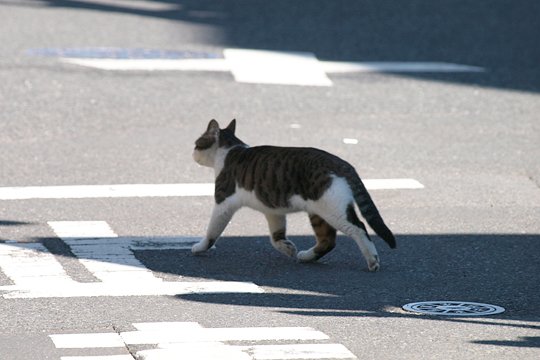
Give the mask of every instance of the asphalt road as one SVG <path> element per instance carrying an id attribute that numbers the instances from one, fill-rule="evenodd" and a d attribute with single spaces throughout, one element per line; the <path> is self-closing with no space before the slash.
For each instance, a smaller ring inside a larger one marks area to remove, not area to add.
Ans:
<path id="1" fill-rule="evenodd" d="M 250 145 L 315 146 L 337 154 L 352 163 L 365 179 L 413 178 L 425 186 L 421 189 L 371 190 L 372 196 L 399 243 L 395 251 L 375 237 L 383 265 L 378 273 L 369 273 L 352 239 L 341 237 L 335 250 L 316 264 L 299 264 L 281 256 L 269 244 L 264 216 L 248 209 L 238 212 L 214 252 L 199 258 L 180 248 L 131 250 L 135 259 L 153 276 L 166 282 L 237 282 L 255 284 L 260 292 L 190 292 L 174 295 L 12 298 L 8 286 L 16 284 L 6 264 L 18 264 L 7 251 L 36 247 L 50 255 L 71 278 L 80 283 L 100 283 L 97 278 L 47 224 L 51 221 L 105 221 L 119 237 L 142 239 L 196 237 L 205 233 L 213 202 L 210 196 L 0 200 L 0 360 L 57 359 L 72 356 L 124 355 L 152 359 L 158 342 L 110 347 L 61 348 L 49 335 L 98 333 L 121 334 L 135 330 L 138 323 L 193 322 L 207 328 L 312 328 L 327 335 L 326 340 L 225 341 L 226 345 L 341 344 L 353 359 L 537 359 L 540 355 L 539 271 L 540 239 L 540 97 L 538 32 L 540 9 L 535 1 L 410 1 L 340 1 L 93 1 L 0 0 L 0 187 L 78 185 L 212 183 L 213 171 L 197 166 L 191 158 L 193 143 L 213 117 L 225 124 L 236 117 L 238 136 Z M 485 72 L 457 73 L 364 73 L 328 74 L 333 86 L 296 86 L 240 83 L 228 72 L 144 71 L 105 71 L 64 63 L 60 56 L 74 49 L 148 49 L 219 58 L 226 47 L 314 53 L 319 60 L 369 62 L 377 61 L 442 62 L 483 67 Z M 407 302 L 449 300 L 489 303 L 506 308 L 503 314 L 474 318 L 417 315 L 400 309 Z M 306 249 L 313 241 L 307 217 L 303 213 L 289 216 L 289 235 L 299 248 Z M 200 344 L 190 358 L 212 358 Z M 345 138 L 358 140 L 356 144 L 343 143 Z M 126 284 L 136 290 L 143 284 Z M 39 250 L 28 256 L 37 259 Z"/>

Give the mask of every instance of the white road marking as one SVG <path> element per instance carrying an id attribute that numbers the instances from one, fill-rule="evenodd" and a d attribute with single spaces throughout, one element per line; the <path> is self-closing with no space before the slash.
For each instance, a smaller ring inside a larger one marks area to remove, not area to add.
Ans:
<path id="1" fill-rule="evenodd" d="M 424 185 L 415 179 L 403 178 L 401 179 L 367 179 L 363 180 L 365 187 L 369 190 L 386 190 L 409 189 L 423 189 Z"/>
<path id="2" fill-rule="evenodd" d="M 59 359 L 62 360 L 133 360 L 133 355 L 132 357 L 129 353 L 124 355 L 114 355 L 92 356 L 87 356 L 89 355 L 81 356 L 63 356 Z"/>
<path id="3" fill-rule="evenodd" d="M 176 360 L 180 359 L 185 360 L 208 360 L 212 359 L 227 360 L 252 360 L 253 358 L 249 355 L 234 347 L 221 343 L 213 343 L 209 342 L 203 344 L 199 343 L 177 344 L 177 346 L 173 348 L 161 348 L 141 351 L 137 352 L 137 360 Z"/>
<path id="4" fill-rule="evenodd" d="M 146 323 L 133 323 L 133 325 L 137 330 L 142 331 L 150 332 L 154 331 L 166 331 L 173 332 L 190 330 L 195 329 L 200 329 L 204 328 L 197 322 L 148 322 Z"/>
<path id="5" fill-rule="evenodd" d="M 293 52 L 241 49 L 224 49 L 224 59 L 140 59 L 62 58 L 63 62 L 110 71 L 196 71 L 231 72 L 237 82 L 271 84 L 315 86 L 332 86 L 332 81 L 327 77 L 327 73 L 360 73 L 367 72 L 390 73 L 419 73 L 432 72 L 436 73 L 463 72 L 482 72 L 486 70 L 481 67 L 441 62 L 356 62 L 318 61 L 314 54 L 306 52 Z"/>
<path id="6" fill-rule="evenodd" d="M 419 73 L 428 72 L 441 73 L 456 72 L 483 72 L 486 70 L 481 67 L 466 65 L 441 62 L 348 62 L 327 61 L 321 62 L 325 71 L 329 73 L 354 73 L 361 72 L 384 73 Z"/>
<path id="7" fill-rule="evenodd" d="M 56 348 L 106 348 L 125 347 L 125 343 L 119 333 L 88 333 L 84 334 L 73 334 L 49 335 Z"/>
<path id="8" fill-rule="evenodd" d="M 20 200 L 43 199 L 75 199 L 98 198 L 118 198 L 141 197 L 189 197 L 214 196 L 214 183 L 180 183 L 178 184 L 127 184 L 105 185 L 82 185 L 48 186 L 10 187 L 0 187 L 0 200 Z M 424 186 L 416 180 L 412 179 L 365 179 L 364 182 L 368 190 L 393 189 L 419 189 Z M 414 182 L 415 186 L 411 187 Z"/>
<path id="9" fill-rule="evenodd" d="M 313 359 L 356 359 L 356 356 L 352 353 L 344 346 L 340 344 L 297 344 L 275 345 L 253 345 L 249 346 L 227 345 L 219 342 L 204 343 L 203 347 L 200 343 L 192 343 L 158 344 L 159 349 L 141 351 L 137 353 L 138 359 L 151 360 L 177 359 L 190 360 L 210 359 L 253 360 L 264 360 Z"/>
<path id="10" fill-rule="evenodd" d="M 330 339 L 327 335 L 317 330 L 307 327 L 256 327 L 234 328 L 203 328 L 200 324 L 192 322 L 157 322 L 153 323 L 139 323 L 133 324 L 138 331 L 123 332 L 119 334 L 111 333 L 109 337 L 104 334 L 63 334 L 49 335 L 58 349 L 69 349 L 78 348 L 83 349 L 113 347 L 131 347 L 135 345 L 152 345 L 156 348 L 136 352 L 136 358 L 142 360 L 175 360 L 179 359 L 188 360 L 215 359 L 225 360 L 318 359 L 356 359 L 356 356 L 341 344 L 323 343 L 304 343 L 308 341 L 324 341 Z M 302 341 L 302 344 L 257 344 L 257 342 L 286 341 Z M 245 345 L 238 344 L 238 342 L 250 342 Z M 114 360 L 104 357 L 103 360 Z M 232 341 L 234 345 L 226 344 Z"/>
<path id="11" fill-rule="evenodd" d="M 0 268 L 8 278 L 10 278 L 16 285 L 0 286 L 0 290 L 13 290 L 19 288 L 33 288 L 37 287 L 62 288 L 72 285 L 75 283 L 67 274 L 61 265 L 51 253 L 41 243 L 12 243 L 0 244 Z"/>
<path id="12" fill-rule="evenodd" d="M 251 327 L 247 328 L 196 328 L 178 329 L 172 332 L 169 328 L 161 329 L 128 332 L 120 333 L 125 343 L 131 345 L 167 343 L 214 342 L 231 341 L 252 341 L 275 340 L 325 340 L 329 337 L 322 332 L 306 327 Z"/>
<path id="13" fill-rule="evenodd" d="M 119 286 L 139 286 L 143 283 L 161 285 L 162 280 L 153 276 L 152 272 L 145 267 L 135 256 L 131 249 L 129 241 L 114 239 L 118 237 L 105 221 L 49 221 L 49 225 L 60 239 L 68 245 L 73 253 L 90 272 L 104 283 L 115 283 Z M 105 239 L 100 241 L 93 241 L 98 239 Z"/>
<path id="14" fill-rule="evenodd" d="M 104 59 L 72 58 L 63 58 L 64 62 L 81 66 L 96 68 L 103 70 L 114 71 L 200 71 L 223 72 L 230 71 L 230 66 L 226 59 Z"/>
<path id="15" fill-rule="evenodd" d="M 246 353 L 250 354 L 253 359 L 262 360 L 269 360 L 274 359 L 278 360 L 295 359 L 356 359 L 356 356 L 352 353 L 344 346 L 340 344 L 293 344 L 289 345 L 265 345 L 243 346 L 233 346 L 231 347 Z"/>
<path id="16" fill-rule="evenodd" d="M 0 286 L 0 291 L 5 290 L 10 291 L 1 297 L 9 299 L 50 298 L 85 297 L 113 297 L 136 296 L 158 296 L 165 295 L 172 296 L 193 294 L 218 293 L 261 293 L 265 291 L 255 284 L 247 282 L 219 281 L 187 282 L 173 282 L 151 283 L 147 281 L 138 284 L 123 284 L 118 282 L 82 283 L 75 282 L 67 286 L 52 288 L 49 286 L 41 286 L 37 284 L 31 287 L 11 286 Z"/>
<path id="17" fill-rule="evenodd" d="M 15 285 L 0 286 L 1 297 L 6 298 L 90 297 L 103 296 L 141 296 L 174 295 L 201 293 L 263 293 L 263 289 L 251 282 L 218 281 L 186 282 L 167 282 L 157 277 L 136 258 L 133 251 L 138 250 L 188 249 L 200 239 L 195 237 L 175 238 L 118 237 L 105 221 L 53 221 L 48 223 L 55 232 L 70 248 L 72 252 L 79 260 L 101 282 L 81 283 L 70 278 L 55 257 L 41 243 L 0 243 L 0 268 Z"/>
<path id="18" fill-rule="evenodd" d="M 344 144 L 347 144 L 354 145 L 358 144 L 358 139 L 352 138 L 343 138 L 343 140 L 342 140 Z"/>
<path id="19" fill-rule="evenodd" d="M 129 184 L 107 185 L 78 185 L 56 186 L 3 187 L 0 187 L 0 200 L 52 199 L 69 199 L 92 198 L 156 197 L 177 197 L 200 196 L 213 196 L 214 192 L 214 183 L 185 183 L 183 184 Z"/>
<path id="20" fill-rule="evenodd" d="M 233 75 L 236 81 L 250 83 L 275 84 L 314 86 L 331 86 L 332 83 L 324 71 L 323 67 L 312 53 L 270 51 L 239 49 L 224 49 L 224 55 L 230 66 Z"/>

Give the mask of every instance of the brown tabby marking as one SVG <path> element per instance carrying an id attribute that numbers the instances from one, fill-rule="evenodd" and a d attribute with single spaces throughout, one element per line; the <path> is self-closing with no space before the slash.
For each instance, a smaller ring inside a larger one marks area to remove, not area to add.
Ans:
<path id="1" fill-rule="evenodd" d="M 316 255 L 316 260 L 320 259 L 334 248 L 336 244 L 336 237 L 337 231 L 318 215 L 310 214 L 309 216 L 311 225 L 315 233 L 317 242 L 313 250 Z"/>

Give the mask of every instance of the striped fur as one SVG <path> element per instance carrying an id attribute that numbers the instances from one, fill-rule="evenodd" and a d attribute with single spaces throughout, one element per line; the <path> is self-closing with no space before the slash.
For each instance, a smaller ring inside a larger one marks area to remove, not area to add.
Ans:
<path id="1" fill-rule="evenodd" d="M 202 241 L 194 246 L 193 253 L 200 253 L 212 247 L 237 209 L 246 206 L 261 211 L 267 216 L 272 244 L 276 249 L 289 256 L 296 257 L 301 261 L 314 261 L 323 256 L 335 247 L 336 229 L 341 231 L 355 240 L 367 261 L 369 269 L 375 272 L 379 267 L 379 261 L 376 249 L 368 235 L 365 227 L 356 214 L 354 207 L 355 202 L 370 226 L 392 248 L 396 247 L 395 237 L 385 224 L 369 194 L 355 170 L 350 164 L 334 155 L 315 148 L 305 148 L 262 146 L 250 147 L 235 136 L 236 123 L 234 119 L 225 129 L 220 129 L 217 121 L 211 120 L 206 131 L 196 140 L 193 157 L 197 163 L 214 168 L 216 176 L 215 185 L 215 206 L 206 236 Z M 297 252 L 293 243 L 286 238 L 285 214 L 303 210 L 310 214 L 310 221 L 315 233 L 317 241 L 316 245 L 309 250 Z"/>

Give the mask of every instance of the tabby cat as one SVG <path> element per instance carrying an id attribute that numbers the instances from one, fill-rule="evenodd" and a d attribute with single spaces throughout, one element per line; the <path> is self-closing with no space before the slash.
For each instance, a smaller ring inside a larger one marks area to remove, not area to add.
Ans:
<path id="1" fill-rule="evenodd" d="M 356 171 L 350 164 L 336 156 L 315 148 L 305 148 L 262 146 L 250 147 L 235 136 L 236 120 L 232 121 L 225 129 L 220 129 L 217 120 L 211 120 L 205 132 L 196 140 L 193 158 L 200 165 L 211 167 L 215 170 L 215 204 L 206 236 L 191 249 L 194 254 L 202 253 L 213 246 L 237 210 L 244 206 L 260 211 L 266 216 L 270 232 L 270 237 L 273 247 L 288 256 L 303 262 L 316 261 L 335 247 L 337 229 L 354 239 L 367 262 L 369 271 L 377 271 L 380 265 L 376 248 L 355 211 L 355 202 L 370 226 L 392 248 L 396 247 L 395 237 L 384 222 Z M 308 250 L 297 252 L 296 245 L 286 238 L 286 213 L 306 211 L 316 236 L 316 244 Z"/>

